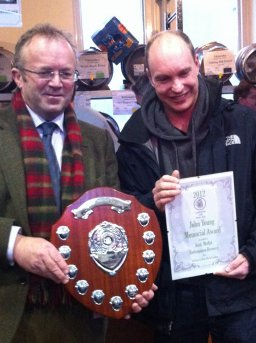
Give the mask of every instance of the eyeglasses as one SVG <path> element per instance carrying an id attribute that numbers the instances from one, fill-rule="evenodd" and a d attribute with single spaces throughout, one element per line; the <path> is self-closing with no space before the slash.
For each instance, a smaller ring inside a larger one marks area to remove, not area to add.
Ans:
<path id="1" fill-rule="evenodd" d="M 76 69 L 74 72 L 66 71 L 56 71 L 58 72 L 52 71 L 35 71 L 24 68 L 19 68 L 22 70 L 26 72 L 32 73 L 37 75 L 39 79 L 43 80 L 48 81 L 52 80 L 55 76 L 57 74 L 62 81 L 71 81 L 75 82 L 77 81 L 79 76 L 79 73 Z"/>

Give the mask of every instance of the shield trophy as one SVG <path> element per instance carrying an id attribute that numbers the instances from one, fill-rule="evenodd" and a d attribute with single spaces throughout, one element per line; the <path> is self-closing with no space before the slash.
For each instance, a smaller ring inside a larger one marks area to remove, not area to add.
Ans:
<path id="1" fill-rule="evenodd" d="M 137 294 L 150 289 L 157 275 L 160 265 L 162 250 L 162 239 L 159 225 L 154 211 L 144 207 L 135 197 L 108 187 L 99 187 L 86 192 L 77 200 L 67 208 L 61 218 L 52 226 L 51 241 L 57 248 L 69 265 L 69 281 L 65 286 L 67 290 L 73 297 L 91 310 L 106 316 L 118 319 L 131 312 L 131 306 Z"/>

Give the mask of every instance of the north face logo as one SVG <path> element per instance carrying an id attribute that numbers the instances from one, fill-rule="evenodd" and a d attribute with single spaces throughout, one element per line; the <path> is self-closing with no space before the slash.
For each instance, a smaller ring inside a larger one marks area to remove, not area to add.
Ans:
<path id="1" fill-rule="evenodd" d="M 225 141 L 225 145 L 227 146 L 237 144 L 241 144 L 241 142 L 240 138 L 236 135 L 229 135 L 231 136 L 227 136 Z"/>

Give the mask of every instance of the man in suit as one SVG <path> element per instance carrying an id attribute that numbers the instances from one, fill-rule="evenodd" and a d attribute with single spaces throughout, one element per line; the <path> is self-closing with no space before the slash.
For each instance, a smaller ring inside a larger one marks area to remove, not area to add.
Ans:
<path id="1" fill-rule="evenodd" d="M 49 241 L 51 227 L 66 207 L 87 190 L 99 186 L 118 188 L 119 184 L 112 140 L 106 130 L 102 130 L 86 123 L 78 122 L 70 104 L 73 95 L 75 82 L 77 78 L 75 50 L 68 36 L 58 29 L 48 24 L 36 26 L 24 33 L 16 44 L 12 72 L 17 88 L 12 100 L 11 106 L 0 113 L 0 298 L 0 342 L 103 342 L 105 323 L 104 318 L 95 319 L 95 315 L 70 297 L 63 286 L 69 281 L 67 263 L 58 251 Z M 133 305 L 135 312 L 146 306 L 153 293 L 151 289 L 145 296 L 139 295 Z M 45 134 L 45 126 L 53 128 L 51 142 L 55 152 L 49 157 L 44 139 Z M 56 168 L 50 168 L 56 162 Z"/>

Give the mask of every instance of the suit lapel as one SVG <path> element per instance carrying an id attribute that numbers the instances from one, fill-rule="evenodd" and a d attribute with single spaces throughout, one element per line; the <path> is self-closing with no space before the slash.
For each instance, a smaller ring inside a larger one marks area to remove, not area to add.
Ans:
<path id="1" fill-rule="evenodd" d="M 25 179 L 23 162 L 21 149 L 20 148 L 19 135 L 16 128 L 16 118 L 13 118 L 13 122 L 10 126 L 1 120 L 0 125 L 0 152 L 1 166 L 4 177 L 14 205 L 15 217 L 25 231 L 29 230 L 27 211 L 26 198 Z M 6 116 L 10 122 L 10 117 L 13 117 L 13 113 L 8 112 Z"/>

